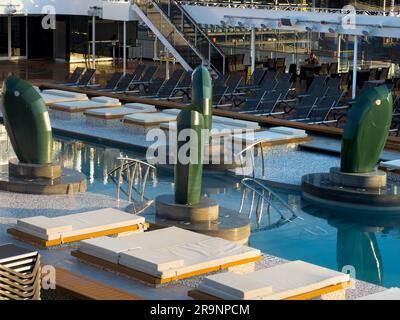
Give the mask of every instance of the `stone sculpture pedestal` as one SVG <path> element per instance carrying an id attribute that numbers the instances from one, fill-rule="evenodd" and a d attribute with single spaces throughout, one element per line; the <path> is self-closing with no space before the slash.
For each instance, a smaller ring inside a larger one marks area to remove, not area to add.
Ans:
<path id="1" fill-rule="evenodd" d="M 8 175 L 0 176 L 0 189 L 11 192 L 34 194 L 71 194 L 86 191 L 86 176 L 74 170 L 66 169 L 62 169 L 60 163 L 53 163 L 44 165 L 20 163 L 16 158 L 9 161 L 8 170 Z"/>
<path id="2" fill-rule="evenodd" d="M 163 226 L 175 226 L 196 232 L 222 238 L 231 241 L 243 244 L 246 244 L 250 235 L 250 219 L 240 216 L 236 212 L 220 207 L 213 199 L 202 197 L 200 202 L 195 205 L 188 205 L 176 204 L 174 200 L 174 195 L 170 194 L 165 194 L 156 198 L 156 225 Z"/>

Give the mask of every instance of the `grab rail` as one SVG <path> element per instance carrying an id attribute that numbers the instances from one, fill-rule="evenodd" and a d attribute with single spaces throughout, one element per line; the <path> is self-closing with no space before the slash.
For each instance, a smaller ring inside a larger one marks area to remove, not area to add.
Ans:
<path id="1" fill-rule="evenodd" d="M 115 159 L 121 163 L 108 173 L 108 175 L 117 186 L 116 198 L 118 202 L 122 191 L 127 197 L 129 202 L 133 204 L 134 213 L 138 214 L 148 208 L 154 201 L 145 197 L 145 189 L 149 176 L 153 180 L 153 184 L 157 180 L 156 173 L 156 167 L 144 161 L 125 157 L 120 157 Z M 137 194 L 139 198 L 139 207 L 133 199 L 133 193 Z M 128 186 L 128 190 L 123 189 L 124 182 L 126 182 Z"/>

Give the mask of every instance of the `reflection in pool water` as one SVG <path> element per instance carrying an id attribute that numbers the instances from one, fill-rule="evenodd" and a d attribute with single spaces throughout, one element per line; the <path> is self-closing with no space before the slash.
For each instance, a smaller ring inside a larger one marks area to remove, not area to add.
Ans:
<path id="1" fill-rule="evenodd" d="M 269 254 L 292 260 L 299 259 L 335 269 L 340 270 L 344 267 L 349 270 L 354 267 L 358 279 L 386 286 L 400 286 L 400 258 L 400 219 L 395 217 L 379 218 L 356 218 L 350 219 L 345 215 L 339 215 L 331 210 L 324 210 L 317 208 L 302 200 L 298 193 L 280 193 L 280 195 L 300 217 L 290 222 L 278 224 L 275 229 L 267 226 L 276 224 L 280 217 L 276 212 L 271 211 L 269 216 L 264 218 L 258 230 L 255 214 L 251 217 L 253 230 L 250 240 L 251 245 Z M 107 173 L 114 168 L 115 159 L 120 156 L 127 156 L 140 159 L 144 158 L 143 154 L 123 151 L 113 148 L 62 139 L 57 139 L 54 145 L 55 152 L 62 158 L 65 167 L 73 168 L 86 174 L 88 178 L 88 191 L 115 196 L 116 190 L 115 184 L 108 178 Z M 243 189 L 240 185 L 240 181 L 227 175 L 205 172 L 203 180 L 203 194 L 216 200 L 223 206 L 238 211 L 240 206 Z M 147 185 L 146 196 L 153 198 L 160 194 L 173 192 L 173 175 L 171 170 L 159 170 L 156 183 Z M 314 155 L 319 161 L 323 161 L 324 155 L 307 152 L 307 156 L 311 162 Z M 337 161 L 331 156 L 327 156 L 328 162 Z M 280 170 L 278 162 L 275 170 Z M 293 151 L 299 153 L 298 149 Z"/>

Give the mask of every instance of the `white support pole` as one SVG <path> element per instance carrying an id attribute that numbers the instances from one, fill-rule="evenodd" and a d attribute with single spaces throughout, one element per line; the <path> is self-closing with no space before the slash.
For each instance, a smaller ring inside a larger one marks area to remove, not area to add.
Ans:
<path id="1" fill-rule="evenodd" d="M 93 12 L 92 23 L 92 68 L 96 68 L 96 16 Z"/>
<path id="2" fill-rule="evenodd" d="M 11 60 L 12 54 L 12 31 L 11 16 L 8 16 L 7 19 L 7 28 L 8 40 L 7 44 L 8 52 L 8 59 Z"/>
<path id="3" fill-rule="evenodd" d="M 256 27 L 252 26 L 251 31 L 251 50 L 250 54 L 251 58 L 251 73 L 253 73 L 255 69 L 256 53 L 256 33 L 255 28 Z"/>
<path id="4" fill-rule="evenodd" d="M 338 65 L 337 69 L 337 73 L 339 73 L 341 69 L 341 39 L 342 39 L 340 34 L 338 34 L 338 44 L 337 59 L 337 63 Z"/>
<path id="5" fill-rule="evenodd" d="M 352 99 L 354 99 L 356 98 L 357 80 L 357 66 L 358 48 L 358 40 L 356 35 L 354 35 L 354 44 L 353 63 L 353 70 L 352 89 Z"/>
<path id="6" fill-rule="evenodd" d="M 124 21 L 123 24 L 123 73 L 125 76 L 126 72 L 127 64 L 126 45 L 126 21 Z"/>

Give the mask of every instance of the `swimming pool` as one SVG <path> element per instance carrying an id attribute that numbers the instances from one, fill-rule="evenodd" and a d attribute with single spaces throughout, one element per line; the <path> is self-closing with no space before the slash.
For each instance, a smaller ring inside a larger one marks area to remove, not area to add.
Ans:
<path id="1" fill-rule="evenodd" d="M 291 222 L 285 221 L 278 223 L 280 216 L 272 210 L 269 217 L 263 217 L 260 227 L 256 224 L 257 216 L 252 214 L 252 233 L 249 245 L 260 249 L 266 253 L 292 260 L 299 259 L 338 270 L 355 268 L 355 278 L 385 286 L 400 286 L 400 276 L 398 272 L 400 268 L 400 219 L 396 218 L 362 220 L 349 218 L 327 210 L 321 210 L 302 200 L 299 192 L 294 191 L 284 192 L 280 190 L 279 194 L 299 216 Z M 54 146 L 55 151 L 60 154 L 65 167 L 80 171 L 88 176 L 88 191 L 107 195 L 116 196 L 116 187 L 107 174 L 114 166 L 115 159 L 122 155 L 141 159 L 145 158 L 143 154 L 60 137 L 57 137 Z M 293 145 L 285 148 L 279 147 L 272 150 L 266 161 L 267 178 L 278 180 L 287 177 L 294 185 L 304 173 L 322 170 L 340 162 L 336 156 L 300 151 Z M 237 178 L 228 175 L 205 172 L 203 180 L 203 194 L 217 200 L 223 206 L 237 211 L 240 205 L 243 188 Z M 171 170 L 159 170 L 156 182 L 149 182 L 146 188 L 146 195 L 151 199 L 160 194 L 173 192 L 173 174 Z"/>

